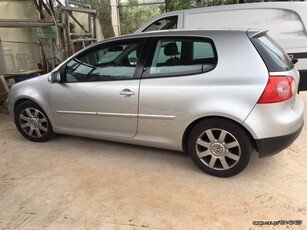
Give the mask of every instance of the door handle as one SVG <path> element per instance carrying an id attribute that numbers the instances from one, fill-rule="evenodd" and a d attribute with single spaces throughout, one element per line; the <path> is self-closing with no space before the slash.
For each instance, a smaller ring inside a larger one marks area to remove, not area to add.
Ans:
<path id="1" fill-rule="evenodd" d="M 131 89 L 125 89 L 121 91 L 120 94 L 121 95 L 125 97 L 129 97 L 130 96 L 135 95 L 135 92 L 130 90 Z"/>

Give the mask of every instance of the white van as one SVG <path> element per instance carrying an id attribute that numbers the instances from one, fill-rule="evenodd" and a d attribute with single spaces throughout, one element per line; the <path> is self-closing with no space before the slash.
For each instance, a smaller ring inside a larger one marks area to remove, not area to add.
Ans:
<path id="1" fill-rule="evenodd" d="M 293 60 L 298 59 L 296 66 L 300 72 L 301 78 L 299 88 L 300 91 L 307 90 L 307 2 L 268 2 L 264 3 L 257 3 L 239 4 L 219 6 L 199 8 L 190 9 L 186 10 L 169 12 L 161 15 L 152 19 L 142 26 L 135 32 L 143 32 L 156 30 L 175 29 L 210 29 L 214 28 L 218 29 L 233 28 L 237 29 L 248 28 L 269 30 L 268 34 L 276 40 L 289 55 Z"/>

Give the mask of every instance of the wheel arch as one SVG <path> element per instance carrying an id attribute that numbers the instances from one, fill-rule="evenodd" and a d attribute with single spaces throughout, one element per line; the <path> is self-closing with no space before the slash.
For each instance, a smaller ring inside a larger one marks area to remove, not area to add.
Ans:
<path id="1" fill-rule="evenodd" d="M 44 112 L 46 112 L 43 106 L 39 105 L 41 104 L 39 103 L 35 100 L 32 98 L 22 97 L 24 98 L 20 98 L 17 100 L 16 101 L 14 104 L 13 110 L 15 114 L 15 112 L 16 110 L 19 105 L 26 101 L 30 101 L 36 104 L 44 110 Z"/>
<path id="2" fill-rule="evenodd" d="M 209 116 L 205 117 L 202 117 L 195 120 L 191 123 L 189 125 L 185 130 L 185 131 L 182 138 L 182 148 L 185 153 L 189 152 L 188 151 L 188 138 L 193 128 L 199 123 L 205 120 L 211 119 L 212 118 L 216 118 L 230 121 L 231 122 L 238 124 L 245 132 L 248 136 L 251 141 L 253 148 L 257 150 L 257 146 L 255 140 L 251 134 L 243 125 L 236 121 L 232 119 L 226 118 L 228 117 L 218 116 Z"/>
<path id="3" fill-rule="evenodd" d="M 46 114 L 52 126 L 54 127 L 53 117 L 51 115 L 50 117 L 49 111 L 36 100 L 32 98 L 26 97 L 20 97 L 22 98 L 18 98 L 15 102 L 13 108 L 13 112 L 12 110 L 14 118 L 13 120 L 15 121 L 15 113 L 18 106 L 23 103 L 27 101 L 30 101 L 34 103 L 40 107 Z"/>
<path id="4" fill-rule="evenodd" d="M 28 98 L 21 98 L 19 99 L 15 102 L 13 110 L 15 114 L 15 112 L 16 110 L 19 105 L 26 101 L 32 101 L 36 103 L 37 104 L 37 102 L 35 102 L 35 101 Z"/>

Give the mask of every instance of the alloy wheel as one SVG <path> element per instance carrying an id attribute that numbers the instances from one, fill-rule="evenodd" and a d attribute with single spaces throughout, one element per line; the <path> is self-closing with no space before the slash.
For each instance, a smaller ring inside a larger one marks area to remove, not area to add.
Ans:
<path id="1" fill-rule="evenodd" d="M 198 136 L 196 143 L 196 151 L 197 155 L 202 162 L 208 167 L 215 170 L 227 170 L 235 166 L 239 162 L 241 155 L 241 149 L 240 145 L 238 141 L 232 134 L 225 130 L 216 128 L 212 128 L 205 131 Z"/>
<path id="2" fill-rule="evenodd" d="M 20 113 L 19 118 L 20 125 L 24 132 L 28 135 L 35 138 L 44 136 L 48 131 L 48 123 L 47 119 L 43 113 L 37 109 L 35 108 L 26 108 Z"/>

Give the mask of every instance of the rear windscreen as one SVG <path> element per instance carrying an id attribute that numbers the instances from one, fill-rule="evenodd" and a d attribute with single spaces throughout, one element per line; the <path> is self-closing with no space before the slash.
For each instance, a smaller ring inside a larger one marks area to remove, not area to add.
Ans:
<path id="1" fill-rule="evenodd" d="M 288 71 L 294 68 L 294 65 L 290 59 L 285 51 L 274 41 L 269 37 L 269 36 L 265 35 L 264 36 L 256 37 L 252 37 L 251 40 L 254 45 L 262 58 L 267 66 L 269 71 L 272 72 Z"/>

